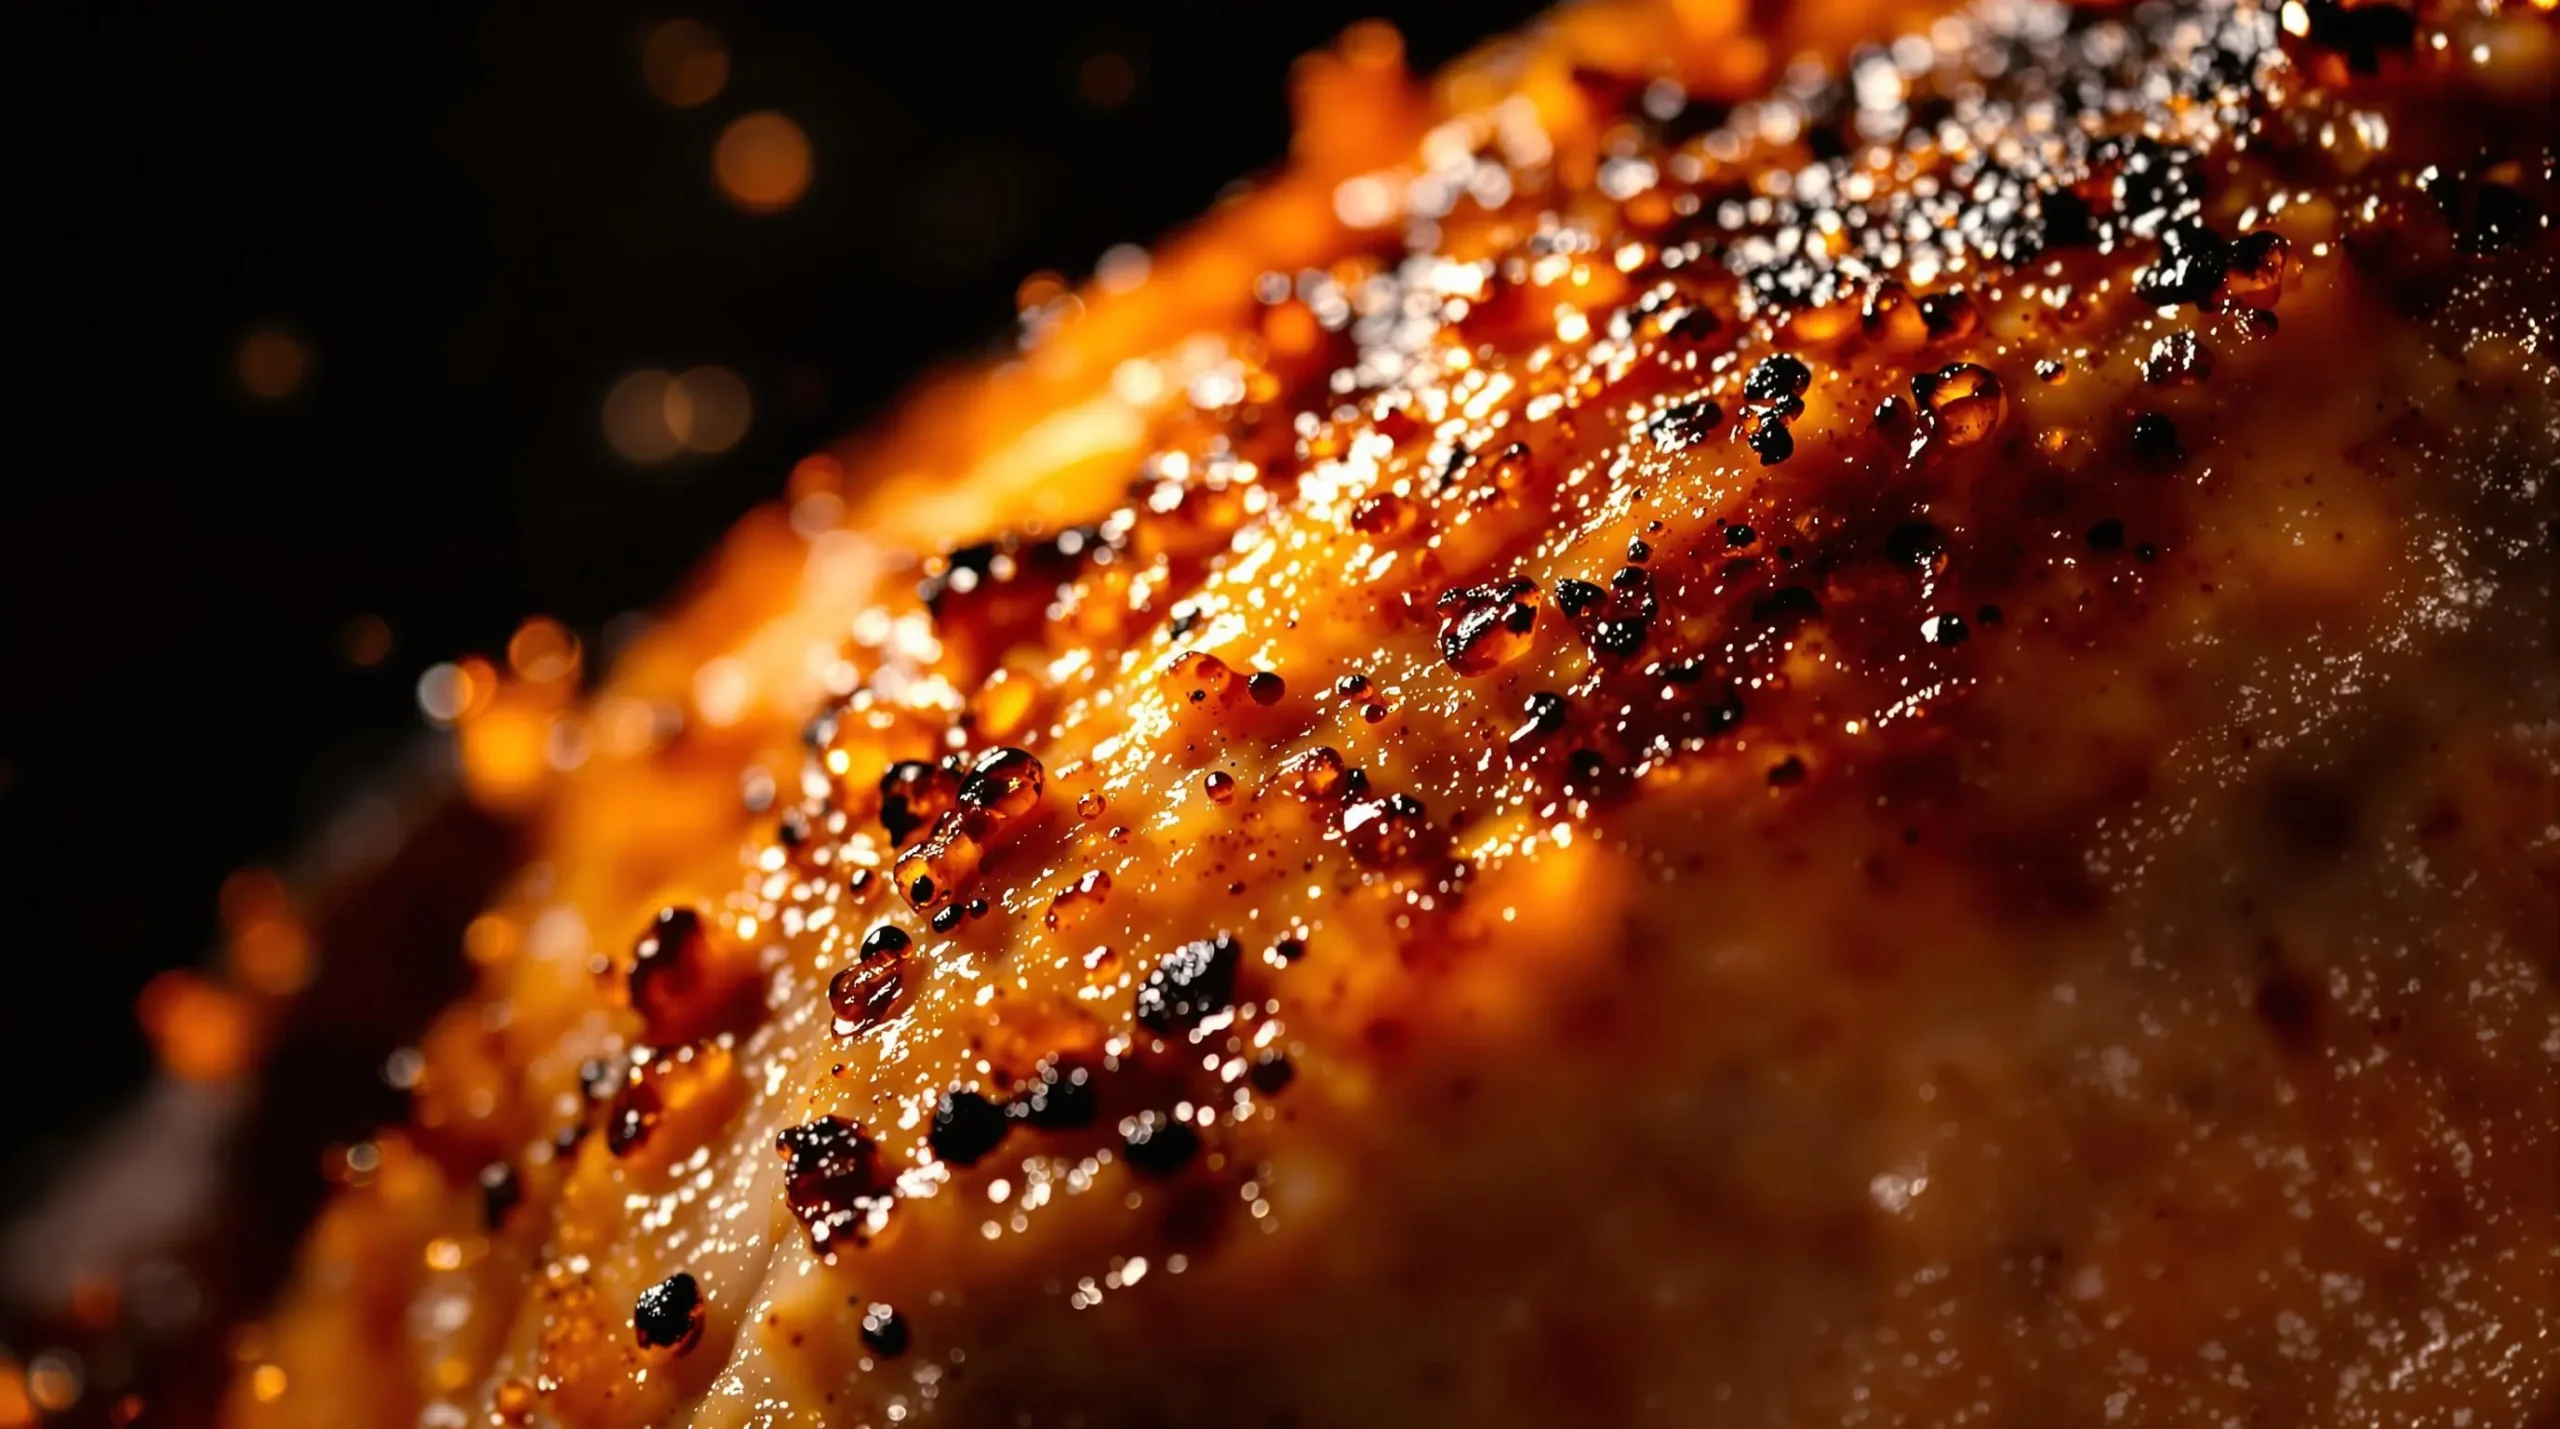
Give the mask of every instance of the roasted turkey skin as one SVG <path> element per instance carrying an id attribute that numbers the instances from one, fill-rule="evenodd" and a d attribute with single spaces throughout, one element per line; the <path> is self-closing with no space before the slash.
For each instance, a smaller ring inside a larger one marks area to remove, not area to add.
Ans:
<path id="1" fill-rule="evenodd" d="M 348 1169 L 279 1306 L 240 1337 L 234 1425 L 1958 1425 L 2538 1425 L 2560 1421 L 2560 448 L 2553 15 L 2541 5 L 1844 8 L 1788 18 L 1694 5 L 1583 5 L 1413 88 L 1374 31 L 1304 73 L 1310 127 L 1290 167 L 1161 252 L 1148 282 L 1029 313 L 1018 359 L 926 389 L 897 424 L 803 469 L 573 720 L 594 754 L 518 797 L 540 850 L 485 919 L 480 982 L 427 1036 L 414 1113 Z M 505 692 L 459 734 L 484 782 L 531 719 Z"/>

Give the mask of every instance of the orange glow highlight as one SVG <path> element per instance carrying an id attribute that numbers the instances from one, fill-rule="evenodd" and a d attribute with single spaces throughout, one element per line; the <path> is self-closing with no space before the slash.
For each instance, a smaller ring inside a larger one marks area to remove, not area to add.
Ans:
<path id="1" fill-rule="evenodd" d="M 191 971 L 175 970 L 158 975 L 144 988 L 137 1002 L 138 1020 L 153 1043 L 160 1064 L 170 1074 L 189 1081 L 214 1082 L 232 1080 L 251 1069 L 256 1035 L 245 999 Z"/>
<path id="2" fill-rule="evenodd" d="M 236 356 L 237 381 L 246 393 L 261 400 L 280 401 L 293 395 L 304 383 L 308 375 L 311 357 L 307 344 L 293 334 L 277 328 L 255 330 L 242 340 Z"/>
<path id="3" fill-rule="evenodd" d="M 644 43 L 641 61 L 643 79 L 655 97 L 673 108 L 691 108 L 707 103 L 725 89 L 731 63 L 721 36 L 709 26 L 691 19 L 674 19 L 654 27 Z"/>
<path id="4" fill-rule="evenodd" d="M 721 134 L 714 151 L 714 178 L 719 189 L 736 207 L 753 214 L 771 214 L 790 208 L 802 197 L 810 183 L 813 165 L 810 141 L 797 123 L 776 111 L 758 111 L 733 120 Z"/>

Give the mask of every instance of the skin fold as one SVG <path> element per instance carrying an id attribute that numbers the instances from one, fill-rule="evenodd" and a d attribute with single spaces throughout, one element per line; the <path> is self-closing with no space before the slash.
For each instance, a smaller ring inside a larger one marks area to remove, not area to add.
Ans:
<path id="1" fill-rule="evenodd" d="M 1031 311 L 1017 358 L 926 387 L 890 427 L 803 467 L 583 705 L 511 683 L 460 729 L 465 776 L 527 819 L 536 852 L 480 923 L 478 984 L 426 1035 L 413 1115 L 347 1167 L 275 1312 L 239 1335 L 236 1425 L 2547 1424 L 2560 1417 L 2560 508 L 2550 11 L 2202 3 L 2134 9 L 1582 5 L 1417 86 L 1375 32 L 1307 62 L 1292 164 L 1160 251 L 1145 283 Z M 574 770 L 519 775 L 554 719 L 592 751 Z"/>

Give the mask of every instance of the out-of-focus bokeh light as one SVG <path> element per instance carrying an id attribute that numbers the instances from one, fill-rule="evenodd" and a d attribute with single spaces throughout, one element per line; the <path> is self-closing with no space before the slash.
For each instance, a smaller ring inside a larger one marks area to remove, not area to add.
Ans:
<path id="1" fill-rule="evenodd" d="M 137 1003 L 137 1017 L 163 1068 L 183 1080 L 202 1082 L 228 1081 L 248 1072 L 255 1053 L 255 1031 L 251 1010 L 243 996 L 184 969 L 161 973 L 144 986 Z"/>
<path id="2" fill-rule="evenodd" d="M 497 691 L 497 674 L 485 659 L 473 657 L 457 662 L 444 662 L 430 667 L 420 676 L 415 694 L 421 711 L 431 723 L 448 728 L 486 707 Z"/>
<path id="3" fill-rule="evenodd" d="M 272 997 L 288 996 L 306 986 L 312 970 L 312 945 L 281 878 L 269 869 L 251 867 L 239 870 L 224 881 L 217 901 L 226 932 L 226 967 L 232 979 L 244 988 Z"/>
<path id="4" fill-rule="evenodd" d="M 522 678 L 540 684 L 557 683 L 574 677 L 579 671 L 581 651 L 579 639 L 558 621 L 545 617 L 534 617 L 524 622 L 510 639 L 507 649 L 508 665 Z"/>
<path id="5" fill-rule="evenodd" d="M 719 366 L 701 366 L 686 371 L 670 386 L 665 403 L 665 421 L 671 435 L 687 451 L 713 455 L 728 450 L 744 437 L 752 420 L 752 403 L 746 383 L 733 371 Z"/>
<path id="6" fill-rule="evenodd" d="M 1107 293 L 1123 293 L 1141 286 L 1151 271 L 1152 262 L 1147 250 L 1135 244 L 1118 244 L 1101 254 L 1096 266 L 1095 276 L 1098 286 Z"/>
<path id="7" fill-rule="evenodd" d="M 654 464 L 674 456 L 682 446 L 669 422 L 668 411 L 676 380 L 663 370 L 645 369 L 623 376 L 607 394 L 603 409 L 603 426 L 608 443 L 619 456 L 636 464 Z"/>
<path id="8" fill-rule="evenodd" d="M 350 619 L 342 629 L 340 641 L 341 655 L 351 667 L 369 670 L 379 665 L 390 653 L 393 647 L 393 633 L 387 622 L 374 614 L 361 614 Z"/>
<path id="9" fill-rule="evenodd" d="M 0 1362 L 0 1429 L 25 1429 L 36 1422 L 35 1408 L 28 1394 L 24 1374 L 14 1362 Z"/>
<path id="10" fill-rule="evenodd" d="M 79 1359 L 66 1351 L 49 1351 L 39 1355 L 30 1363 L 27 1375 L 28 1392 L 38 1408 L 49 1413 L 59 1414 L 70 1409 L 80 1400 L 84 1387 L 84 1371 Z"/>
<path id="11" fill-rule="evenodd" d="M 625 375 L 608 393 L 602 413 L 606 440 L 623 459 L 643 465 L 661 463 L 683 452 L 710 455 L 728 450 L 742 440 L 752 423 L 753 401 L 744 380 L 728 368 L 705 365 L 675 376 L 650 368 Z"/>
<path id="12" fill-rule="evenodd" d="M 1112 50 L 1101 50 L 1087 57 L 1077 69 L 1077 90 L 1083 100 L 1098 109 L 1114 109 L 1126 103 L 1135 95 L 1138 79 L 1136 67 L 1128 56 Z"/>
<path id="13" fill-rule="evenodd" d="M 237 380 L 244 392 L 257 399 L 274 402 L 291 397 L 306 383 L 311 363 L 309 344 L 294 334 L 279 327 L 263 327 L 246 334 L 238 347 L 235 364 Z"/>
<path id="14" fill-rule="evenodd" d="M 747 114 L 732 121 L 721 133 L 714 149 L 714 181 L 731 203 L 748 213 L 771 214 L 790 208 L 805 194 L 812 177 L 812 151 L 807 135 L 796 122 L 779 112 L 767 110 Z"/>
<path id="15" fill-rule="evenodd" d="M 691 19 L 673 19 L 653 27 L 643 45 L 642 75 L 653 95 L 673 108 L 693 108 L 709 102 L 725 88 L 731 62 L 721 36 L 709 26 Z"/>

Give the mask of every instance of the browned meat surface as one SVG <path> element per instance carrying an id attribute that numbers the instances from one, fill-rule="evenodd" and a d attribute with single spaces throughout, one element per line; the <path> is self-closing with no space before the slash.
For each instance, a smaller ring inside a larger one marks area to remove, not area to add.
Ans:
<path id="1" fill-rule="evenodd" d="M 527 810 L 537 852 L 471 934 L 479 984 L 428 1036 L 413 1118 L 354 1154 L 276 1313 L 239 1337 L 235 1424 L 2549 1425 L 2560 1421 L 2560 672 L 2555 656 L 2554 20 L 2546 6 L 2191 2 L 2121 10 L 1836 8 L 1777 25 L 1716 4 L 1587 5 L 1411 90 L 1374 32 L 1308 72 L 1310 130 L 1291 169 L 1161 252 L 1147 282 L 1033 312 L 1021 360 L 926 391 L 893 429 L 811 464 L 584 707 L 515 683 L 475 706 L 460 735 L 475 788 Z M 558 736 L 590 752 L 564 775 L 523 754 Z"/>

